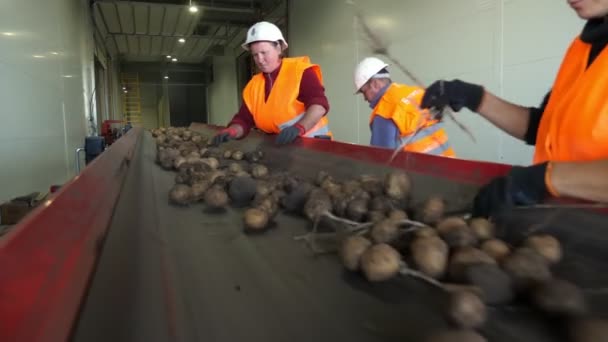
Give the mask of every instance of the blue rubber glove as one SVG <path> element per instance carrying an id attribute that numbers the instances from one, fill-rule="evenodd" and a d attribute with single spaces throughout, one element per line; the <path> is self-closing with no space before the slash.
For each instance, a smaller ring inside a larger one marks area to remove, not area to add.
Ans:
<path id="1" fill-rule="evenodd" d="M 510 208 L 521 205 L 533 205 L 538 203 L 544 199 L 548 194 L 548 190 L 545 181 L 545 176 L 548 163 L 547 162 L 527 167 L 521 167 L 515 166 L 506 176 L 497 178 L 492 181 L 480 189 L 474 200 L 473 217 L 490 217 L 501 210 Z"/>
<path id="2" fill-rule="evenodd" d="M 289 127 L 287 127 L 280 131 L 275 141 L 279 145 L 287 144 L 291 143 L 296 140 L 299 136 L 303 136 L 305 133 L 305 128 L 297 123 Z"/>

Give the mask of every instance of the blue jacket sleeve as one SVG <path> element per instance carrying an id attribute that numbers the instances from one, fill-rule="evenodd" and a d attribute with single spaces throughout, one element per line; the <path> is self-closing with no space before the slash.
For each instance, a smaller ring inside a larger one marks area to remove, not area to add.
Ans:
<path id="1" fill-rule="evenodd" d="M 375 116 L 372 122 L 371 127 L 371 139 L 370 144 L 373 146 L 389 148 L 393 149 L 397 147 L 398 130 L 396 126 L 392 120 L 383 118 L 379 116 Z"/>

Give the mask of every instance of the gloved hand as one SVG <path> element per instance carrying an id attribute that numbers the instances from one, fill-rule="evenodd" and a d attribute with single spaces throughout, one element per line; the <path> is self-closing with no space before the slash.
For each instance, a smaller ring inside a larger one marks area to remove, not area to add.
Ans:
<path id="1" fill-rule="evenodd" d="M 235 139 L 236 139 L 237 135 L 238 134 L 236 129 L 232 127 L 228 127 L 218 132 L 218 134 L 214 136 L 212 140 L 212 144 L 213 146 L 217 146 L 230 140 Z"/>
<path id="2" fill-rule="evenodd" d="M 461 81 L 456 79 L 451 81 L 440 80 L 433 83 L 427 88 L 421 102 L 421 108 L 426 109 L 432 107 L 442 111 L 446 105 L 449 105 L 453 111 L 458 112 L 464 107 L 476 112 L 482 100 L 484 90 L 482 86 Z"/>
<path id="3" fill-rule="evenodd" d="M 294 125 L 287 127 L 280 131 L 275 141 L 278 144 L 282 145 L 291 143 L 296 140 L 299 136 L 303 136 L 306 132 L 305 128 L 300 124 L 296 123 Z"/>
<path id="4" fill-rule="evenodd" d="M 548 163 L 544 163 L 526 167 L 521 167 L 515 166 L 506 176 L 497 178 L 493 180 L 488 184 L 481 188 L 474 200 L 473 217 L 489 217 L 501 210 L 520 205 L 532 205 L 537 203 L 544 199 L 548 194 L 548 190 L 545 181 L 545 176 Z"/>

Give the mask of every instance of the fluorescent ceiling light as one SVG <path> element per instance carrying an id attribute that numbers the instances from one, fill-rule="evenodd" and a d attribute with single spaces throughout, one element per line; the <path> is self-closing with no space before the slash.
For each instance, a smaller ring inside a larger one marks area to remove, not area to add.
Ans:
<path id="1" fill-rule="evenodd" d="M 177 62 L 179 60 L 176 58 L 172 58 L 173 63 L 174 62 Z"/>
<path id="2" fill-rule="evenodd" d="M 179 38 L 178 42 L 180 43 L 184 43 L 187 41 L 183 38 Z"/>

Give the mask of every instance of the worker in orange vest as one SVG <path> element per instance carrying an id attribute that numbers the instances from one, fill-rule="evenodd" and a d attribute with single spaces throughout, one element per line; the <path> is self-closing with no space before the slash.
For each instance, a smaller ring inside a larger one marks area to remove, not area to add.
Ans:
<path id="1" fill-rule="evenodd" d="M 608 50 L 606 46 L 608 39 L 608 0 L 567 0 L 571 7 L 580 18 L 588 20 L 581 33 L 574 39 L 566 53 L 552 88 L 539 108 L 530 108 L 510 103 L 485 90 L 482 86 L 468 83 L 459 80 L 434 82 L 427 90 L 421 104 L 423 108 L 442 108 L 448 104 L 455 112 L 465 107 L 479 114 L 507 133 L 530 144 L 535 146 L 533 165 L 526 167 L 515 166 L 508 175 L 495 179 L 481 189 L 474 200 L 474 216 L 490 216 L 500 209 L 521 205 L 531 205 L 539 202 L 549 195 L 577 198 L 587 200 L 608 203 Z"/>
<path id="2" fill-rule="evenodd" d="M 277 144 L 288 144 L 300 137 L 331 137 L 326 115 L 330 107 L 325 93 L 320 66 L 311 63 L 309 57 L 282 58 L 282 53 L 288 46 L 279 28 L 270 22 L 258 22 L 249 28 L 243 48 L 251 53 L 258 68 L 261 72 L 253 76 L 243 91 L 243 102 L 238 113 L 234 115 L 227 128 L 220 131 L 213 139 L 214 145 L 246 136 L 253 127 L 270 134 L 278 134 L 276 140 Z"/>
<path id="3" fill-rule="evenodd" d="M 370 145 L 394 149 L 404 144 L 404 150 L 406 151 L 453 157 L 455 152 L 450 145 L 443 123 L 436 119 L 432 118 L 427 110 L 420 110 L 419 104 L 424 92 L 422 88 L 408 85 L 393 83 L 387 70 L 388 64 L 376 57 L 369 57 L 362 60 L 357 66 L 354 73 L 355 94 L 360 93 L 370 105 L 372 111 L 369 121 L 371 133 Z"/>

